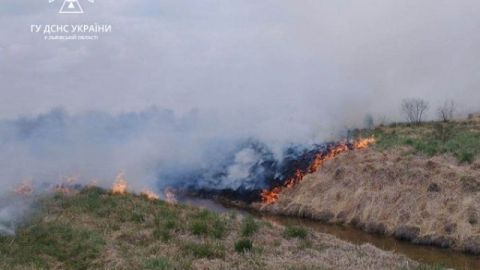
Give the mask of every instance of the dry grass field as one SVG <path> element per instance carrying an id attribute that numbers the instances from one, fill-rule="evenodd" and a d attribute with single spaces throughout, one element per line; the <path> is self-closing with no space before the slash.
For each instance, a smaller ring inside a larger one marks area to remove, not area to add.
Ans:
<path id="1" fill-rule="evenodd" d="M 359 136 L 375 136 L 377 144 L 369 149 L 345 153 L 328 162 L 316 173 L 306 176 L 302 182 L 293 188 L 282 193 L 278 202 L 263 208 L 261 210 L 290 215 L 307 217 L 330 223 L 350 224 L 369 232 L 392 235 L 399 239 L 421 244 L 451 248 L 474 254 L 480 254 L 480 159 L 480 122 L 478 118 L 448 123 L 427 123 L 421 126 L 412 126 L 401 124 L 378 128 L 372 131 L 360 131 Z"/>

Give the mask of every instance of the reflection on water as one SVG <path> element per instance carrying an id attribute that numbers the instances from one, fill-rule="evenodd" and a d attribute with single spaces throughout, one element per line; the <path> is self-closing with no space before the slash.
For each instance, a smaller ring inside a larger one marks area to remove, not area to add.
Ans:
<path id="1" fill-rule="evenodd" d="M 210 200 L 193 198 L 186 198 L 181 202 L 199 207 L 204 207 L 216 212 L 222 213 L 234 211 L 240 214 L 250 214 L 264 220 L 285 225 L 300 225 L 322 233 L 333 235 L 340 239 L 357 244 L 369 243 L 383 250 L 392 251 L 403 254 L 412 259 L 422 263 L 433 265 L 441 265 L 445 267 L 461 270 L 473 270 L 480 269 L 480 257 L 467 255 L 459 252 L 455 252 L 447 249 L 442 249 L 434 247 L 415 245 L 407 242 L 399 241 L 391 237 L 382 236 L 369 234 L 363 231 L 354 228 L 336 225 L 330 225 L 305 219 L 292 217 L 286 217 L 256 213 L 234 208 L 227 207 Z"/>

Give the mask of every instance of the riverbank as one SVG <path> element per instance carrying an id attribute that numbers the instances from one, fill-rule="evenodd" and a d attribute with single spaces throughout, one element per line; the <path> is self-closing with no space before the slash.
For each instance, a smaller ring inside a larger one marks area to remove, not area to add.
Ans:
<path id="1" fill-rule="evenodd" d="M 17 229 L 16 235 L 0 236 L 0 268 L 5 269 L 419 269 L 419 264 L 403 256 L 381 250 L 369 244 L 355 245 L 338 239 L 330 235 L 307 230 L 301 227 L 286 227 L 250 218 L 245 218 L 231 213 L 217 214 L 190 206 L 170 204 L 156 200 L 150 200 L 146 197 L 129 194 L 114 195 L 98 188 L 89 188 L 72 195 L 57 194 L 52 198 L 43 198 L 38 204 L 39 208 L 33 216 Z"/>
<path id="2" fill-rule="evenodd" d="M 327 162 L 315 173 L 306 176 L 299 184 L 283 192 L 275 203 L 267 205 L 255 205 L 256 209 L 276 214 L 304 217 L 329 223 L 348 224 L 371 233 L 393 236 L 398 239 L 410 241 L 418 244 L 438 246 L 444 248 L 450 248 L 472 254 L 480 254 L 480 169 L 478 161 L 467 163 L 460 163 L 456 157 L 448 154 L 427 156 L 420 154 L 408 146 L 397 146 L 390 148 L 375 148 L 345 153 Z"/>

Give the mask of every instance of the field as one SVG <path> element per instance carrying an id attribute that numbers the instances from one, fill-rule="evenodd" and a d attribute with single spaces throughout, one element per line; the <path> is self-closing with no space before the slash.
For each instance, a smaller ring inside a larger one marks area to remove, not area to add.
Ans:
<path id="1" fill-rule="evenodd" d="M 368 232 L 394 236 L 399 239 L 419 244 L 450 248 L 473 254 L 480 254 L 480 122 L 478 118 L 446 123 L 434 122 L 420 125 L 396 124 L 378 127 L 370 131 L 357 131 L 356 136 L 375 136 L 376 144 L 368 149 L 346 153 L 326 162 L 318 172 L 306 176 L 302 182 L 293 188 L 282 193 L 278 202 L 261 209 L 269 212 L 306 217 L 330 223 L 348 224 L 362 229 Z"/>
<path id="2" fill-rule="evenodd" d="M 450 154 L 457 158 L 460 163 L 472 163 L 480 156 L 480 118 L 474 118 L 459 121 L 441 122 L 430 122 L 419 125 L 414 125 L 402 123 L 398 124 L 395 123 L 388 126 L 382 126 L 370 131 L 367 130 L 357 131 L 355 136 L 374 136 L 377 140 L 376 149 L 383 150 L 403 146 L 408 146 L 418 154 L 423 154 L 429 157 L 444 154 Z"/>
<path id="3" fill-rule="evenodd" d="M 430 269 L 406 258 L 389 252 L 382 251 L 370 245 L 357 246 L 337 239 L 331 236 L 310 231 L 301 227 L 284 227 L 233 214 L 216 214 L 203 209 L 181 205 L 175 205 L 133 194 L 115 195 L 98 188 L 87 188 L 76 194 L 65 195 L 59 193 L 54 196 L 39 198 L 37 211 L 17 229 L 16 235 L 0 236 L 0 269 L 7 269 Z"/>

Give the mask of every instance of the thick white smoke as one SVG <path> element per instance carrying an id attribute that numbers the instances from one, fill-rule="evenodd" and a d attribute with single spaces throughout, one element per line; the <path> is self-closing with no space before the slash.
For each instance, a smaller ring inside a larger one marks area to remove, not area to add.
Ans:
<path id="1" fill-rule="evenodd" d="M 263 176 L 268 162 L 281 161 L 285 150 L 293 145 L 304 145 L 306 149 L 313 139 L 300 131 L 293 136 L 271 134 L 269 130 L 257 127 L 259 123 L 232 123 L 212 114 L 203 114 L 198 111 L 179 116 L 168 110 L 152 108 L 144 111 L 115 115 L 99 112 L 94 112 L 72 115 L 61 109 L 56 109 L 35 117 L 0 121 L 0 179 L 3 191 L 11 191 L 24 182 L 32 184 L 34 188 L 64 183 L 84 185 L 92 183 L 106 188 L 110 187 L 119 172 L 124 172 L 130 187 L 134 191 L 140 191 L 145 188 L 157 190 L 169 186 L 181 185 L 218 189 L 258 188 L 263 186 L 255 176 Z M 316 142 L 322 142 L 319 137 Z"/>

